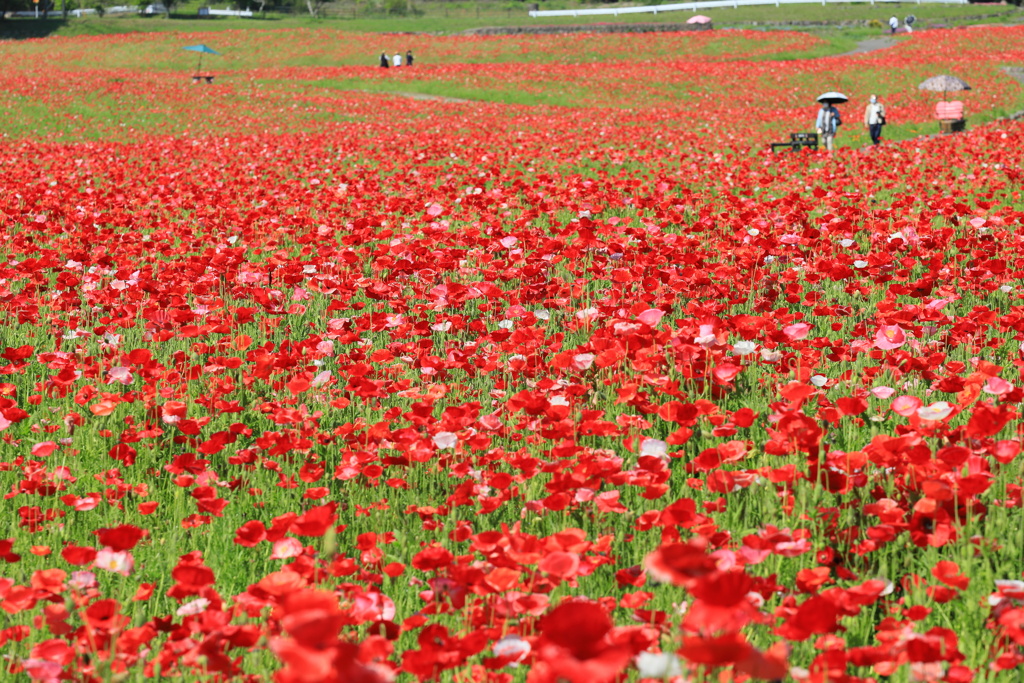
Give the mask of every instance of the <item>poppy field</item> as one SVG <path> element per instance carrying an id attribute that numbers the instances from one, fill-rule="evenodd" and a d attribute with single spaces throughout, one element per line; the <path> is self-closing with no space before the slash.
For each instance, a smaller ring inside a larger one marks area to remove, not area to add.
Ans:
<path id="1" fill-rule="evenodd" d="M 817 683 L 1018 681 L 1024 660 L 1024 469 L 1019 403 L 1024 399 L 1023 123 L 1000 118 L 1024 100 L 1005 67 L 1024 65 L 1024 27 L 917 33 L 876 54 L 797 59 L 822 39 L 805 34 L 744 32 L 587 36 L 584 61 L 578 36 L 497 37 L 359 36 L 326 31 L 260 31 L 168 36 L 53 39 L 1 44 L 0 228 L 0 478 L 7 529 L 0 537 L 0 641 L 4 681 L 490 681 L 503 683 L 780 680 Z M 837 151 L 771 155 L 765 143 L 809 127 L 817 91 L 850 93 Z M 938 138 L 929 114 L 936 97 L 913 88 L 924 77 L 946 71 L 970 81 L 967 132 Z M 214 84 L 191 85 L 187 61 L 169 46 L 221 40 Z M 879 94 L 893 122 L 881 147 L 867 147 L 858 120 L 868 93 Z M 383 40 L 417 51 L 416 67 L 388 71 L 371 66 Z"/>

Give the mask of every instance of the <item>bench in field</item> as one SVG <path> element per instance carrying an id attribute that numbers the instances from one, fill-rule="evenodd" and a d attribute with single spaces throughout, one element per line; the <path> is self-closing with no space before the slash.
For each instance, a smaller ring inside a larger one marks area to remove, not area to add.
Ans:
<path id="1" fill-rule="evenodd" d="M 812 150 L 817 150 L 818 146 L 818 137 L 817 133 L 791 133 L 789 142 L 772 143 L 771 148 L 773 152 L 783 148 L 788 148 L 795 151 L 804 148 L 808 148 Z"/>
<path id="2" fill-rule="evenodd" d="M 964 112 L 964 104 L 960 101 L 954 101 L 950 102 L 944 101 L 936 104 L 935 113 L 935 118 L 939 121 L 940 133 L 947 134 L 963 131 L 966 125 L 966 121 L 963 116 Z"/>

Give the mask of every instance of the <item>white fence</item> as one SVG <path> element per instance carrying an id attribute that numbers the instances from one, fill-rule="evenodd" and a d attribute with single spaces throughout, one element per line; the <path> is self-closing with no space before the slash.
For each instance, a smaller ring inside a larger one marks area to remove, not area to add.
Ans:
<path id="1" fill-rule="evenodd" d="M 96 14 L 95 9 L 76 9 L 67 11 L 69 15 L 78 18 L 87 15 Z M 9 12 L 7 16 L 20 17 L 38 17 L 40 13 L 37 9 L 36 11 L 23 11 Z M 49 15 L 54 16 L 62 15 L 62 10 L 50 8 Z M 135 7 L 130 10 L 134 12 L 139 10 Z"/>
<path id="2" fill-rule="evenodd" d="M 109 14 L 118 13 L 141 13 L 145 14 L 166 13 L 166 9 L 161 6 L 151 5 L 149 7 L 141 9 L 137 6 L 118 6 L 105 8 L 105 13 Z M 200 13 L 211 16 L 227 16 L 251 18 L 255 15 L 251 10 L 237 10 L 202 8 Z M 89 8 L 87 9 L 76 9 L 68 11 L 69 16 L 80 18 L 87 15 L 93 15 L 97 13 L 95 9 Z M 39 17 L 39 11 L 18 11 L 8 13 L 9 16 L 20 17 Z M 49 14 L 52 16 L 61 15 L 63 11 L 59 9 L 50 9 Z"/>
<path id="3" fill-rule="evenodd" d="M 662 5 L 570 10 L 536 10 L 528 12 L 531 17 L 617 16 L 627 14 L 654 13 L 676 11 L 689 11 L 696 12 L 703 9 L 724 8 L 737 8 L 743 6 L 760 6 L 773 5 L 778 7 L 784 4 L 807 4 L 820 2 L 823 6 L 827 4 L 847 4 L 850 0 L 698 0 L 693 2 L 666 4 Z M 968 0 L 866 0 L 872 4 L 890 2 L 911 2 L 933 4 L 968 4 Z"/>

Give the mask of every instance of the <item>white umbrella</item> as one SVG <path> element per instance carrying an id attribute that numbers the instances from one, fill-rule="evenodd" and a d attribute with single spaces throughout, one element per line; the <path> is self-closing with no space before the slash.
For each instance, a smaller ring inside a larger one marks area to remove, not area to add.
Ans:
<path id="1" fill-rule="evenodd" d="M 833 91 L 830 91 L 818 96 L 816 101 L 823 103 L 838 104 L 847 102 L 849 98 L 845 95 L 841 93 Z"/>
<path id="2" fill-rule="evenodd" d="M 695 15 L 686 21 L 687 24 L 708 24 L 712 22 L 712 18 L 702 15 Z"/>

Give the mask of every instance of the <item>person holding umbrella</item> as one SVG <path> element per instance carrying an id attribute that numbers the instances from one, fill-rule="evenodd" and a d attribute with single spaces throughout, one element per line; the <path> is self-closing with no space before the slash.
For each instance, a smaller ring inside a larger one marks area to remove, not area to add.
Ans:
<path id="1" fill-rule="evenodd" d="M 848 98 L 843 94 L 836 92 L 828 92 L 819 96 L 817 100 L 822 106 L 818 112 L 815 125 L 818 134 L 823 140 L 828 151 L 832 151 L 834 147 L 834 139 L 842 122 L 840 112 L 833 104 L 846 102 Z"/>

